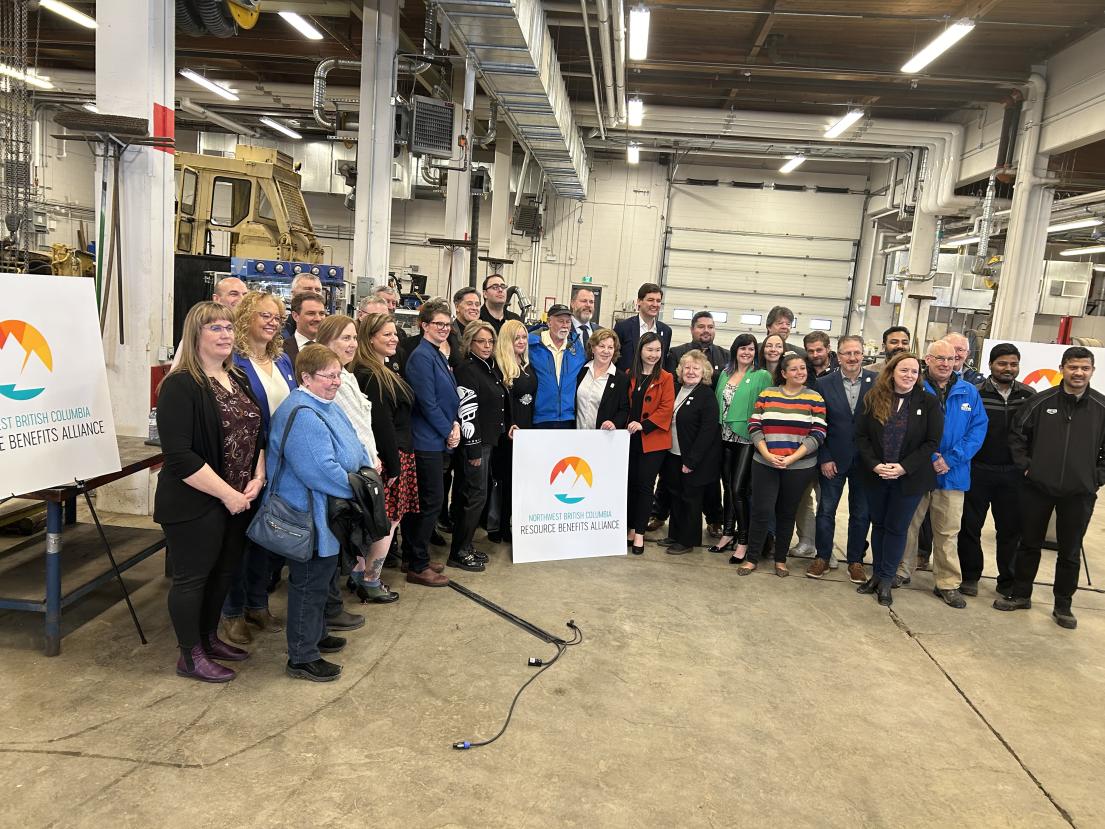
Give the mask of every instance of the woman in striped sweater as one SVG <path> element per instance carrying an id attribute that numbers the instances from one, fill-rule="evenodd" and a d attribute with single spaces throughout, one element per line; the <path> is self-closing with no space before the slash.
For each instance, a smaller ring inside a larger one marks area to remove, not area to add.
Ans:
<path id="1" fill-rule="evenodd" d="M 765 389 L 758 397 L 748 424 L 749 435 L 757 451 L 752 464 L 752 509 L 747 560 L 737 569 L 740 576 L 755 571 L 772 516 L 775 520 L 775 574 L 782 577 L 789 575 L 785 559 L 792 539 L 798 505 L 804 493 L 817 477 L 817 450 L 826 437 L 826 406 L 821 395 L 807 387 L 807 367 L 804 359 L 792 352 L 786 352 L 780 359 L 775 372 L 775 386 Z"/>

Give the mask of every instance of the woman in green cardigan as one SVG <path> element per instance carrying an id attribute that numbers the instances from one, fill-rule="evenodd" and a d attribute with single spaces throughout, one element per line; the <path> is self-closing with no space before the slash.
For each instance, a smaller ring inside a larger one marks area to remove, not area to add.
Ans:
<path id="1" fill-rule="evenodd" d="M 723 533 L 717 544 L 709 548 L 710 552 L 720 553 L 734 550 L 729 563 L 741 563 L 746 555 L 750 522 L 749 503 L 751 468 L 754 448 L 749 437 L 747 422 L 759 393 L 773 384 L 769 372 L 755 367 L 758 343 L 752 334 L 741 334 L 732 343 L 728 366 L 721 374 L 716 389 L 719 406 L 722 431 L 722 481 L 724 494 Z"/>

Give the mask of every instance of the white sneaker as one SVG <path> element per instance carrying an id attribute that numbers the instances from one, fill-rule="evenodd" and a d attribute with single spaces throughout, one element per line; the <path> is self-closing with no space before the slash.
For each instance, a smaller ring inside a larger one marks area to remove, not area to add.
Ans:
<path id="1" fill-rule="evenodd" d="M 835 554 L 831 554 L 829 561 L 829 567 L 830 571 L 838 569 L 840 563 L 838 559 Z"/>
<path id="2" fill-rule="evenodd" d="M 799 558 L 814 558 L 816 554 L 816 550 L 813 544 L 805 541 L 801 541 L 789 550 L 789 556 Z"/>

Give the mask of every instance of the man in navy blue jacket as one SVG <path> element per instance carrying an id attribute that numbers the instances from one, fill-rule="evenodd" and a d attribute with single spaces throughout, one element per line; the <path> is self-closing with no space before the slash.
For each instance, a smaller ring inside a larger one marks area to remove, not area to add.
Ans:
<path id="1" fill-rule="evenodd" d="M 860 585 L 867 580 L 863 564 L 870 523 L 860 461 L 854 437 L 856 416 L 861 413 L 865 396 L 878 375 L 862 368 L 864 340 L 859 336 L 849 335 L 840 338 L 837 345 L 839 369 L 817 379 L 816 389 L 825 400 L 828 434 L 819 451 L 820 489 L 816 518 L 816 557 L 805 572 L 809 578 L 821 578 L 829 569 L 834 540 L 837 509 L 847 482 L 849 492 L 849 515 L 847 545 L 847 567 L 850 580 Z"/>
<path id="2" fill-rule="evenodd" d="M 658 319 L 664 293 L 658 284 L 644 283 L 639 288 L 637 301 L 638 315 L 618 322 L 613 329 L 620 339 L 620 353 L 616 365 L 618 371 L 625 371 L 633 364 L 637 343 L 645 332 L 655 332 L 660 336 L 662 347 L 662 365 L 672 344 L 672 329 Z"/>
<path id="3" fill-rule="evenodd" d="M 547 327 L 533 332 L 529 337 L 530 361 L 538 381 L 534 407 L 533 424 L 535 428 L 574 428 L 576 379 L 579 371 L 587 362 L 584 344 L 580 342 L 573 325 L 570 309 L 565 304 L 553 304 L 547 313 Z"/>

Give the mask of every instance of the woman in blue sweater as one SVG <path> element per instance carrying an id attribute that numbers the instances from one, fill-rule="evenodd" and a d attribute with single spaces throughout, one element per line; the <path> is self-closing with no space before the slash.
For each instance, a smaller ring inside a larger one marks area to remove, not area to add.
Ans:
<path id="1" fill-rule="evenodd" d="M 317 681 L 331 681 L 339 677 L 342 667 L 324 660 L 320 654 L 340 651 L 346 640 L 327 634 L 324 614 L 328 589 L 338 561 L 339 543 L 327 524 L 327 497 L 349 498 L 353 495 L 347 475 L 369 464 L 369 458 L 348 417 L 333 401 L 341 384 L 341 366 L 337 356 L 327 347 L 311 343 L 300 350 L 296 360 L 296 372 L 301 384 L 272 416 L 267 459 L 267 477 L 275 491 L 295 509 L 311 509 L 315 532 L 316 553 L 306 563 L 289 560 L 287 637 L 288 647 L 287 673 L 294 677 Z M 276 477 L 276 466 L 282 461 L 280 475 Z"/>

